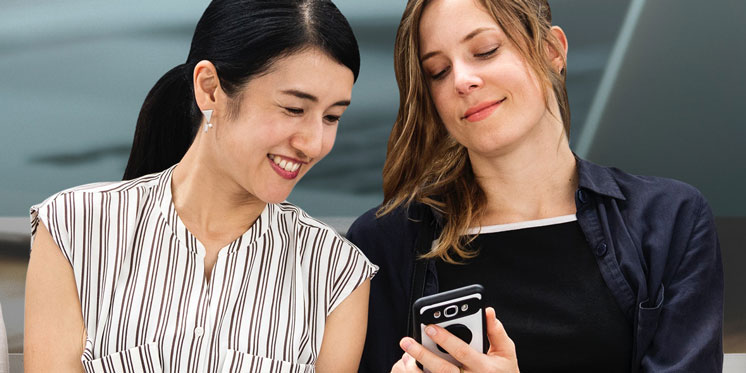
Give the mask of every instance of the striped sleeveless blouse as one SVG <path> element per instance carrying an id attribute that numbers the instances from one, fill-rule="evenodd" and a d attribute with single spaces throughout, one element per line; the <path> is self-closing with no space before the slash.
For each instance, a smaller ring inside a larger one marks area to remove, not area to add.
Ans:
<path id="1" fill-rule="evenodd" d="M 357 248 L 330 228 L 290 203 L 268 204 L 252 227 L 232 243 L 221 249 L 208 282 L 204 275 L 205 250 L 180 220 L 173 206 L 171 192 L 172 167 L 162 172 L 128 181 L 85 185 L 64 191 L 31 208 L 32 239 L 41 220 L 73 268 L 87 334 L 82 361 L 86 372 L 312 372 L 321 347 L 326 317 L 356 288 L 367 279 L 372 278 L 377 270 Z"/>

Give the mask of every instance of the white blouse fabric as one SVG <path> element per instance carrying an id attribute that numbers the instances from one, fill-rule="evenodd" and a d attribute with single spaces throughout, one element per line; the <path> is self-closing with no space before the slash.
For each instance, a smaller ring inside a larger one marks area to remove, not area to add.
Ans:
<path id="1" fill-rule="evenodd" d="M 162 172 L 123 182 L 90 184 L 64 191 L 31 208 L 32 239 L 41 220 L 73 268 L 87 334 L 82 361 L 86 372 L 312 372 L 321 347 L 326 317 L 356 288 L 367 279 L 372 278 L 377 270 L 357 248 L 329 227 L 290 203 L 268 204 L 252 227 L 232 243 L 221 249 L 208 282 L 204 275 L 205 248 L 186 228 L 174 209 L 171 192 L 172 167 Z"/>

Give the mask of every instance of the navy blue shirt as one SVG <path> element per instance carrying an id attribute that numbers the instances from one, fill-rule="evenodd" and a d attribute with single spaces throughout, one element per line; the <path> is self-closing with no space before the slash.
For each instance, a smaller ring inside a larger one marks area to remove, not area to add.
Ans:
<path id="1" fill-rule="evenodd" d="M 631 372 L 722 372 L 723 271 L 720 250 L 712 213 L 703 196 L 694 188 L 684 183 L 668 179 L 630 175 L 617 169 L 604 167 L 577 159 L 578 183 L 576 194 L 577 218 L 589 247 L 593 251 L 603 279 L 620 308 L 631 324 L 633 332 Z M 388 372 L 403 353 L 397 343 L 406 335 L 414 267 L 414 247 L 424 224 L 432 224 L 432 214 L 427 206 L 413 204 L 376 219 L 374 208 L 358 218 L 348 231 L 348 236 L 380 270 L 371 283 L 368 332 L 360 368 L 360 372 Z M 437 275 L 434 261 L 429 261 L 425 280 L 425 295 L 438 293 Z"/>

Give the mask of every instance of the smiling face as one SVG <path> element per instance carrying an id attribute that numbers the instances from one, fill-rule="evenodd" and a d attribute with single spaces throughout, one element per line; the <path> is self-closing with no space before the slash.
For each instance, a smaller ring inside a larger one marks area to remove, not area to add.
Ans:
<path id="1" fill-rule="evenodd" d="M 492 157 L 502 155 L 538 135 L 546 124 L 552 122 L 552 128 L 556 127 L 558 121 L 547 108 L 545 95 L 552 94 L 542 86 L 526 60 L 515 45 L 486 10 L 474 0 L 436 0 L 429 3 L 423 11 L 419 26 L 420 61 L 434 103 L 440 117 L 452 137 L 469 150 L 470 157 Z"/>
<path id="2" fill-rule="evenodd" d="M 212 149 L 214 165 L 249 194 L 262 201 L 273 203 L 284 201 L 300 178 L 314 165 L 330 152 L 335 140 L 338 121 L 349 104 L 354 78 L 352 71 L 317 49 L 309 49 L 291 55 L 275 62 L 267 73 L 253 78 L 241 90 L 241 94 L 237 97 L 239 109 L 235 115 L 212 119 L 216 124 Z M 231 110 L 225 105 L 220 112 L 226 113 Z"/>

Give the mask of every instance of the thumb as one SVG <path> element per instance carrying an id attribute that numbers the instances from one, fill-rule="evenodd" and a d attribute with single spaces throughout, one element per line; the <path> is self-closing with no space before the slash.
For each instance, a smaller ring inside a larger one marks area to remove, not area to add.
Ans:
<path id="1" fill-rule="evenodd" d="M 408 372 L 409 371 L 417 372 L 421 371 L 417 368 L 416 361 L 416 360 L 407 353 L 405 352 L 402 358 L 404 365 Z"/>
<path id="2" fill-rule="evenodd" d="M 506 358 L 515 358 L 516 356 L 515 343 L 508 337 L 507 333 L 502 324 L 496 317 L 494 308 L 488 307 L 485 311 L 485 323 L 487 326 L 487 335 L 490 345 L 488 353 L 490 355 L 497 355 Z"/>

